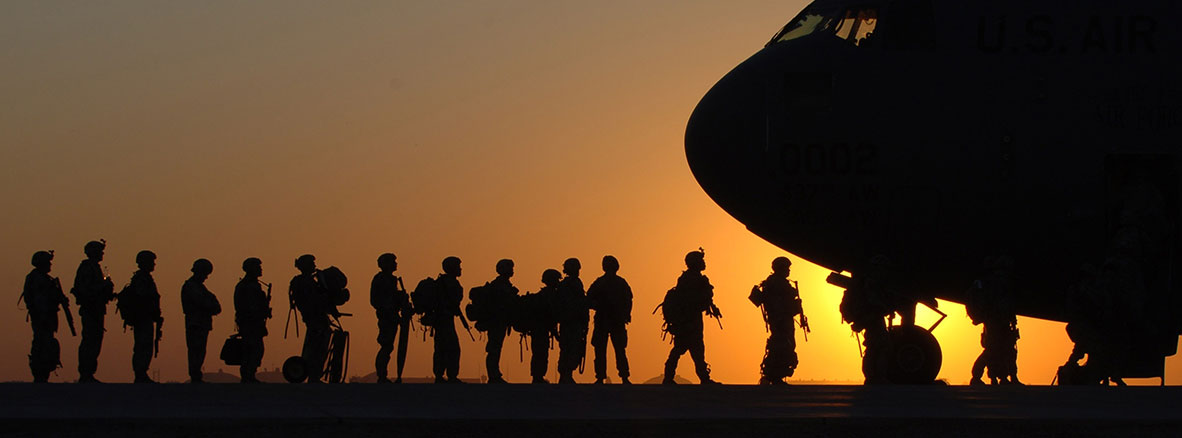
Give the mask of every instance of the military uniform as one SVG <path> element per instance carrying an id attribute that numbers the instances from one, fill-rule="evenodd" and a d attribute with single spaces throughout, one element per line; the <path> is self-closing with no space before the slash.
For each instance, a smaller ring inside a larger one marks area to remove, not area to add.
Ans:
<path id="1" fill-rule="evenodd" d="M 295 275 L 290 284 L 290 289 L 296 305 L 306 326 L 306 333 L 301 355 L 307 367 L 309 383 L 319 383 L 323 372 L 331 335 L 330 314 L 336 310 L 330 300 L 327 291 L 316 278 L 314 273 Z"/>
<path id="2" fill-rule="evenodd" d="M 591 339 L 595 354 L 594 360 L 595 376 L 597 380 L 605 379 L 607 371 L 607 347 L 609 338 L 614 349 L 617 370 L 621 379 L 627 379 L 630 375 L 626 351 L 628 340 L 626 326 L 631 320 L 631 313 L 633 301 L 633 293 L 625 279 L 615 274 L 605 274 L 594 281 L 586 293 L 591 309 L 595 310 L 594 321 L 594 329 Z"/>
<path id="3" fill-rule="evenodd" d="M 105 330 L 105 316 L 107 312 L 107 304 L 114 299 L 114 284 L 104 275 L 98 261 L 88 259 L 82 261 L 77 270 L 72 291 L 76 299 L 81 325 L 81 338 L 78 349 L 78 369 L 81 380 L 91 380 L 96 372 Z"/>
<path id="4" fill-rule="evenodd" d="M 548 371 L 550 343 L 551 337 L 556 331 L 553 312 L 553 303 L 554 297 L 557 293 L 557 287 L 546 286 L 540 289 L 533 298 L 540 301 L 540 305 L 533 309 L 537 314 L 528 315 L 532 323 L 529 331 L 531 355 L 530 370 L 531 376 L 535 382 L 543 381 Z"/>
<path id="5" fill-rule="evenodd" d="M 435 313 L 432 326 L 434 335 L 433 371 L 438 382 L 446 377 L 447 381 L 457 381 L 458 377 L 461 351 L 458 336 L 455 325 L 455 317 L 460 314 L 460 305 L 463 299 L 464 293 L 463 287 L 455 276 L 444 274 L 440 274 L 437 280 L 438 286 L 440 307 Z"/>
<path id="6" fill-rule="evenodd" d="M 376 375 L 380 381 L 388 377 L 388 366 L 394 347 L 395 339 L 399 337 L 399 329 L 402 329 L 399 348 L 399 362 L 398 369 L 400 378 L 406 352 L 409 326 L 409 315 L 403 315 L 404 310 L 409 307 L 409 298 L 406 293 L 398 288 L 398 277 L 391 274 L 386 274 L 379 272 L 374 277 L 371 283 L 370 296 L 371 306 L 375 309 L 378 322 L 378 330 L 377 341 L 380 347 L 375 360 Z"/>
<path id="7" fill-rule="evenodd" d="M 558 286 L 555 301 L 558 311 L 558 323 L 559 357 L 557 366 L 560 376 L 560 380 L 572 381 L 574 371 L 578 369 L 586 353 L 586 345 L 589 317 L 587 301 L 582 281 L 577 277 L 567 277 L 562 280 Z"/>
<path id="8" fill-rule="evenodd" d="M 489 283 L 488 292 L 492 294 L 489 301 L 492 305 L 488 315 L 482 323 L 487 329 L 488 340 L 486 344 L 486 368 L 488 372 L 488 378 L 490 382 L 496 382 L 503 381 L 503 376 L 499 366 L 504 340 L 509 330 L 509 314 L 512 300 L 518 295 L 519 290 L 511 283 L 510 278 L 499 276 Z"/>
<path id="9" fill-rule="evenodd" d="M 55 337 L 58 326 L 58 311 L 64 307 L 68 313 L 68 299 L 64 294 L 57 279 L 38 269 L 34 269 L 26 277 L 22 293 L 33 333 L 33 337 L 29 359 L 29 365 L 35 382 L 47 382 L 49 376 L 60 364 L 60 345 Z"/>
<path id="10" fill-rule="evenodd" d="M 141 270 L 135 272 L 127 289 L 122 293 L 131 293 L 131 297 L 120 299 L 131 299 L 135 308 L 135 316 L 127 322 L 132 326 L 134 340 L 132 360 L 132 366 L 136 381 L 151 381 L 148 375 L 148 371 L 153 357 L 156 325 L 163 322 L 160 306 L 160 295 L 151 273 Z"/>
<path id="11" fill-rule="evenodd" d="M 765 380 L 774 382 L 793 375 L 798 363 L 796 351 L 794 316 L 801 313 L 799 292 L 782 276 L 771 274 L 761 285 L 761 294 L 759 298 L 765 313 L 766 320 L 770 334 L 765 345 L 765 354 L 761 367 L 761 373 Z"/>
<path id="12" fill-rule="evenodd" d="M 680 357 L 688 351 L 695 364 L 696 374 L 702 382 L 710 382 L 709 367 L 704 358 L 704 329 L 702 314 L 712 307 L 713 287 L 706 276 L 700 273 L 686 270 L 678 279 L 675 293 L 678 299 L 687 310 L 686 315 L 678 321 L 669 321 L 669 332 L 673 337 L 673 347 L 665 364 L 665 382 L 672 382 Z"/>
<path id="13" fill-rule="evenodd" d="M 268 333 L 266 322 L 272 315 L 270 297 L 266 294 L 257 278 L 244 278 L 236 284 L 234 294 L 235 322 L 243 342 L 242 360 L 240 366 L 240 376 L 243 382 L 252 382 L 257 381 L 255 375 L 264 355 L 265 347 L 263 339 Z"/>
<path id="14" fill-rule="evenodd" d="M 202 366 L 206 355 L 208 335 L 212 328 L 212 317 L 221 313 L 221 306 L 216 296 L 208 290 L 204 283 L 189 278 L 182 286 L 181 295 L 182 308 L 185 316 L 185 336 L 188 355 L 188 372 L 192 382 L 203 382 Z"/>

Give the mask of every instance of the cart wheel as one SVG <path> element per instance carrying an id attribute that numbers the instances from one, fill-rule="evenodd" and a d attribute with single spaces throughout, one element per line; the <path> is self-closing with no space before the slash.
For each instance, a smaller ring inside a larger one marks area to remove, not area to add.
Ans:
<path id="1" fill-rule="evenodd" d="M 308 376 L 308 370 L 305 362 L 301 356 L 292 356 L 283 363 L 282 370 L 283 376 L 289 383 L 300 383 L 305 381 Z"/>

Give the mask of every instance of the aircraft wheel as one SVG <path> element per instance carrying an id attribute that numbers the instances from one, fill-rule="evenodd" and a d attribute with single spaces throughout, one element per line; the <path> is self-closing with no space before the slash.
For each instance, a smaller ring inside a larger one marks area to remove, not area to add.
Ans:
<path id="1" fill-rule="evenodd" d="M 292 356 L 283 363 L 282 370 L 283 376 L 289 383 L 302 383 L 307 379 L 308 375 L 307 365 L 301 356 Z"/>
<path id="2" fill-rule="evenodd" d="M 939 344 L 935 337 L 926 329 L 916 326 L 895 326 L 888 331 L 890 350 L 885 352 L 888 356 L 882 360 L 884 376 L 890 383 L 903 384 L 927 384 L 933 382 L 938 375 L 942 362 L 942 352 Z"/>

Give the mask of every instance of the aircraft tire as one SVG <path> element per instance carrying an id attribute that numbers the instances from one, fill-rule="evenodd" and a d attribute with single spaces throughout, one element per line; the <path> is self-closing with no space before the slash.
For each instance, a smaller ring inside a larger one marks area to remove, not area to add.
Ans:
<path id="1" fill-rule="evenodd" d="M 307 379 L 308 375 L 307 365 L 301 356 L 292 356 L 285 361 L 282 367 L 282 372 L 285 379 L 290 383 L 302 383 Z"/>
<path id="2" fill-rule="evenodd" d="M 888 382 L 898 384 L 929 384 L 936 380 L 942 364 L 942 352 L 939 344 L 935 337 L 926 329 L 916 326 L 894 326 L 888 332 L 890 345 L 889 350 L 885 351 L 887 357 L 878 360 L 879 365 L 885 367 L 879 370 Z"/>

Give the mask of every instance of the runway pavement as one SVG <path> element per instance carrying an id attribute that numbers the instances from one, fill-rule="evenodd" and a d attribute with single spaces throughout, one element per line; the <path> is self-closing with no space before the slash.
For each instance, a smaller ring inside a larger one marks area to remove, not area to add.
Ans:
<path id="1" fill-rule="evenodd" d="M 1093 387 L 803 386 L 622 386 L 371 384 L 317 385 L 266 384 L 262 385 L 1 384 L 0 436 L 230 436 L 388 436 L 394 433 L 415 436 L 726 436 L 734 435 L 853 436 L 1182 436 L 1182 388 L 1164 387 L 1109 388 Z"/>

